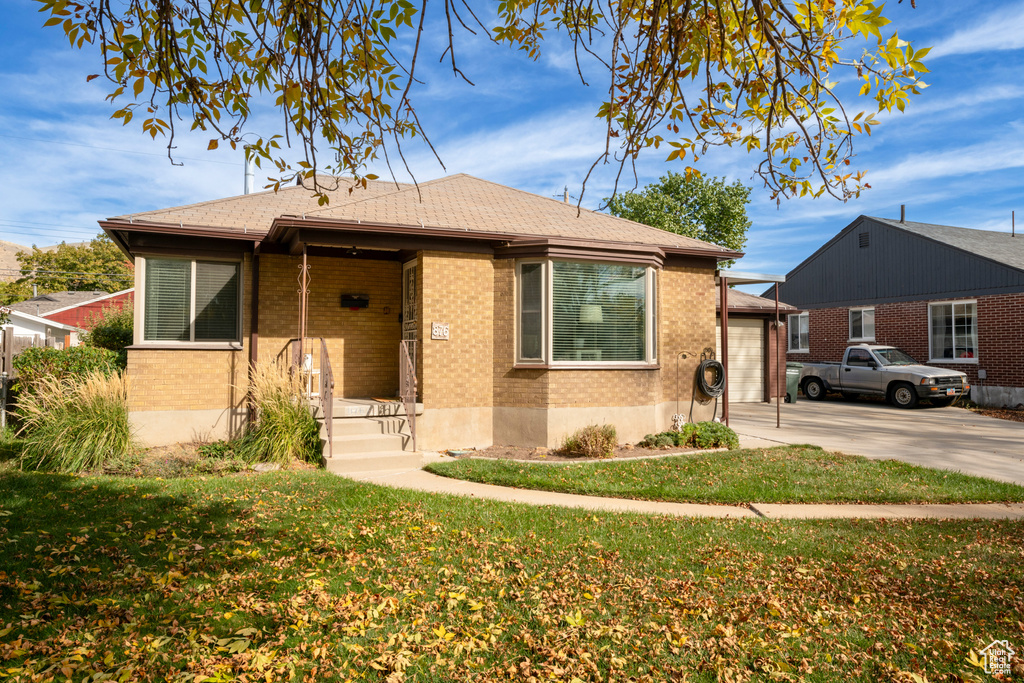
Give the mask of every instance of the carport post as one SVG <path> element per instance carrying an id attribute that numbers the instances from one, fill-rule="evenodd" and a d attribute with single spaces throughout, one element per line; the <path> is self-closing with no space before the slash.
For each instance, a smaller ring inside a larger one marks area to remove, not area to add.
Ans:
<path id="1" fill-rule="evenodd" d="M 725 424 L 728 428 L 729 422 L 728 357 L 728 279 L 725 275 L 720 275 L 721 299 L 721 316 L 722 320 L 721 343 L 723 372 L 725 377 L 723 396 L 723 416 Z"/>
<path id="2" fill-rule="evenodd" d="M 777 414 L 777 428 L 781 428 L 781 384 L 783 380 L 788 380 L 787 375 L 783 373 L 780 380 L 780 354 L 779 350 L 780 334 L 778 284 L 777 282 L 774 288 L 774 300 L 775 308 L 774 327 L 775 331 L 774 340 L 774 349 L 776 360 L 776 392 Z"/>

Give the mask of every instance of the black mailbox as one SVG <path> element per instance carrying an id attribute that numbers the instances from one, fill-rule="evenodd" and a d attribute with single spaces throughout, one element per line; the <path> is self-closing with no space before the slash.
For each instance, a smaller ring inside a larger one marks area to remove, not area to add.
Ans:
<path id="1" fill-rule="evenodd" d="M 366 308 L 369 306 L 369 297 L 365 295 L 341 294 L 341 308 L 357 309 Z"/>

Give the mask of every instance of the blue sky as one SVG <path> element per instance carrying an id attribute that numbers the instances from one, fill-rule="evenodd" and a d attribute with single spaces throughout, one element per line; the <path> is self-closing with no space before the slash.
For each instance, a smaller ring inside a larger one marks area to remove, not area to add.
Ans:
<path id="1" fill-rule="evenodd" d="M 867 170 L 872 189 L 845 204 L 829 198 L 771 201 L 751 172 L 757 160 L 738 150 L 722 150 L 704 157 L 698 167 L 705 173 L 754 186 L 747 254 L 737 269 L 784 274 L 860 214 L 896 217 L 905 203 L 909 220 L 1009 231 L 1012 209 L 1024 224 L 1024 1 L 977 3 L 919 1 L 915 10 L 906 2 L 886 7 L 894 27 L 917 47 L 932 46 L 926 90 L 901 114 L 885 115 L 872 136 L 857 140 L 855 166 Z M 7 0 L 0 32 L 0 239 L 28 245 L 85 239 L 97 233 L 98 218 L 240 194 L 243 180 L 242 154 L 225 149 L 206 152 L 206 135 L 178 137 L 178 167 L 168 163 L 162 143 L 111 120 L 102 78 L 86 84 L 86 75 L 99 71 L 95 54 L 70 49 L 58 31 L 43 28 L 33 0 Z M 446 167 L 442 168 L 426 149 L 413 142 L 406 153 L 418 180 L 463 172 L 547 196 L 560 195 L 564 186 L 577 197 L 583 177 L 604 145 L 601 125 L 594 117 L 603 84 L 580 85 L 571 54 L 564 45 L 552 45 L 535 64 L 478 38 L 464 36 L 457 57 L 476 87 L 467 86 L 436 60 L 442 48 L 436 31 L 429 32 L 421 67 L 426 84 L 414 92 L 414 101 Z M 681 165 L 664 161 L 664 151 L 649 150 L 637 165 L 640 186 Z M 582 203 L 595 209 L 613 186 L 615 168 L 603 167 L 591 179 Z M 275 118 L 264 114 L 253 121 L 262 133 L 274 132 Z M 853 102 L 853 111 L 869 107 L 871 102 Z"/>

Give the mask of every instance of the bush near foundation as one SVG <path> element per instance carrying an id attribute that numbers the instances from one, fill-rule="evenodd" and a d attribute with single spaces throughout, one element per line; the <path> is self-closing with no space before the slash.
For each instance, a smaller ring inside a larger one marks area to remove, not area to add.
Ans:
<path id="1" fill-rule="evenodd" d="M 721 423 L 708 421 L 697 423 L 686 423 L 681 431 L 667 431 L 657 434 L 649 434 L 637 445 L 646 448 L 658 448 L 667 446 L 705 448 L 715 448 L 719 447 L 736 448 L 739 444 L 738 437 L 732 429 Z"/>
<path id="2" fill-rule="evenodd" d="M 598 458 L 611 457 L 617 445 L 617 434 L 613 425 L 590 425 L 579 430 L 564 439 L 561 450 L 565 455 L 581 457 Z"/>
<path id="3" fill-rule="evenodd" d="M 309 410 L 308 402 L 303 396 L 301 378 L 272 363 L 260 363 L 255 367 L 251 377 L 251 391 L 256 410 L 247 432 L 233 444 L 234 453 L 248 462 L 276 463 L 285 466 L 295 459 L 312 463 L 319 463 L 322 457 L 320 438 L 320 426 Z"/>

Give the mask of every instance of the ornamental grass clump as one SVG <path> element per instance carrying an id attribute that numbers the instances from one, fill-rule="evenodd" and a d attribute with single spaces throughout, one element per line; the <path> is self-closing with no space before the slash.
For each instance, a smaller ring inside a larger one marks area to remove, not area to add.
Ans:
<path id="1" fill-rule="evenodd" d="M 580 429 L 564 439 L 561 450 L 565 455 L 578 457 L 599 458 L 611 457 L 617 444 L 617 435 L 614 425 L 590 425 Z"/>
<path id="2" fill-rule="evenodd" d="M 128 417 L 128 378 L 118 373 L 108 374 L 102 371 L 94 371 L 82 376 L 60 379 L 53 375 L 41 377 L 33 385 L 31 391 L 23 394 L 18 403 L 18 411 L 23 422 L 20 461 L 22 469 L 70 473 L 97 470 L 110 460 L 127 458 L 138 449 Z"/>
<path id="3" fill-rule="evenodd" d="M 293 374 L 274 363 L 259 363 L 254 368 L 249 381 L 255 412 L 247 432 L 239 439 L 234 448 L 235 454 L 249 462 L 265 462 L 286 465 L 294 459 L 315 463 L 320 462 L 320 426 L 311 413 L 303 393 L 302 378 L 297 374 Z"/>

